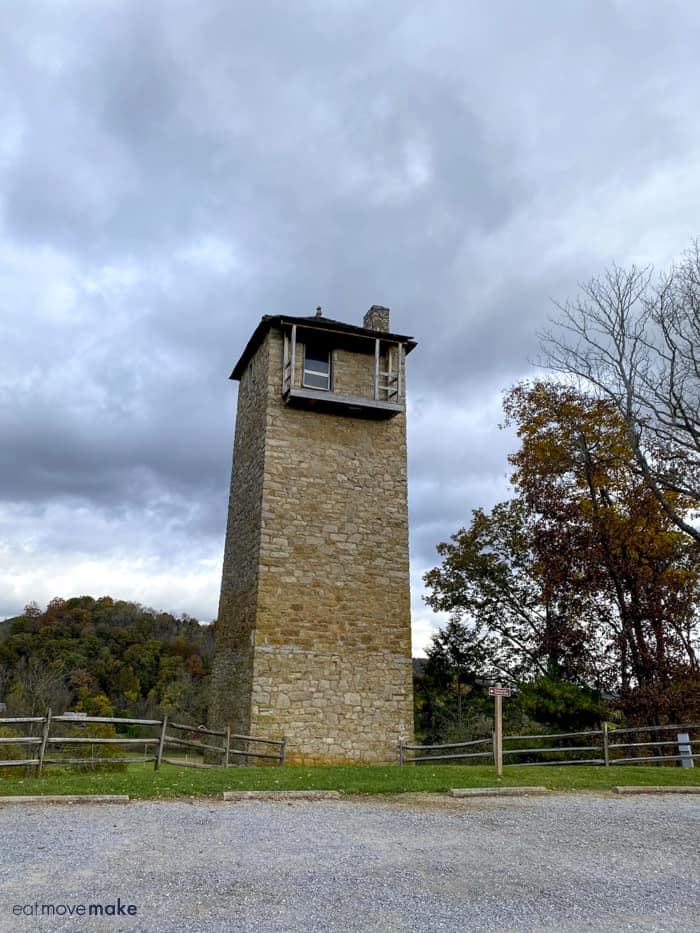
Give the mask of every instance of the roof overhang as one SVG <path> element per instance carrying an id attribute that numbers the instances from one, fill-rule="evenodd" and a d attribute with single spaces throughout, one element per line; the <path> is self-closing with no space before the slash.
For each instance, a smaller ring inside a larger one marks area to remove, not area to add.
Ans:
<path id="1" fill-rule="evenodd" d="M 336 321 L 319 316 L 305 317 L 298 317 L 281 315 L 277 316 L 266 315 L 261 320 L 232 371 L 230 378 L 236 380 L 240 379 L 251 358 L 255 353 L 269 331 L 273 328 L 282 331 L 295 325 L 298 332 L 314 332 L 347 345 L 352 345 L 354 349 L 364 349 L 368 352 L 374 352 L 374 342 L 378 339 L 385 342 L 402 344 L 406 355 L 418 345 L 412 337 L 383 331 L 373 330 Z"/>

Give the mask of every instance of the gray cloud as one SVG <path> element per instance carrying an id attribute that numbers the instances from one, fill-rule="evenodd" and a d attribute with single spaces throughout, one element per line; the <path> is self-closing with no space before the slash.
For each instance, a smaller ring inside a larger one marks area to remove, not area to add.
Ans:
<path id="1" fill-rule="evenodd" d="M 315 2 L 248 4 L 184 0 L 108 3 L 31 1 L 0 6 L 0 311 L 0 615 L 18 612 L 25 601 L 104 585 L 116 594 L 211 618 L 216 610 L 236 394 L 226 376 L 263 313 L 305 314 L 321 303 L 329 315 L 357 323 L 370 303 L 391 304 L 393 328 L 420 340 L 410 359 L 409 465 L 414 579 L 435 562 L 434 545 L 469 520 L 470 510 L 507 496 L 507 454 L 515 439 L 497 429 L 499 392 L 530 373 L 536 337 L 552 306 L 612 260 L 669 262 L 697 231 L 700 138 L 694 96 L 700 69 L 693 41 L 700 15 L 685 3 L 617 2 L 453 4 Z M 414 601 L 423 639 L 427 626 L 417 590 Z"/>

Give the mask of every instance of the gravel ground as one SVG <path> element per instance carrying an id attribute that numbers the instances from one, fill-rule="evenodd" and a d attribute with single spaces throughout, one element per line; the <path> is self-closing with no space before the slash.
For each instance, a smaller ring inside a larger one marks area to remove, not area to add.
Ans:
<path id="1" fill-rule="evenodd" d="M 141 933 L 218 933 L 222 931 L 345 931 L 467 931 L 497 933 L 644 931 L 700 932 L 700 799 L 656 795 L 632 798 L 579 794 L 541 798 L 452 800 L 427 796 L 312 802 L 139 802 L 126 805 L 26 805 L 0 808 L 0 931 L 31 931 L 137 931 Z M 119 896 L 123 905 L 135 904 L 137 916 L 52 918 L 13 915 L 14 905 L 115 904 Z"/>

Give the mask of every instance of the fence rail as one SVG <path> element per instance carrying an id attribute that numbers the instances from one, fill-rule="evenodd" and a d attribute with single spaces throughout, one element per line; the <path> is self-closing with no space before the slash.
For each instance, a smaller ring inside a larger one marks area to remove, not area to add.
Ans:
<path id="1" fill-rule="evenodd" d="M 445 755 L 441 755 L 415 756 L 409 759 L 405 758 L 405 751 L 422 751 L 428 748 L 432 750 L 442 750 L 463 748 L 486 744 L 492 744 L 492 739 L 479 739 L 461 743 L 454 743 L 441 745 L 427 746 L 418 746 L 400 743 L 400 765 L 409 762 L 451 760 L 484 757 L 492 757 L 492 751 L 461 753 Z"/>
<path id="2" fill-rule="evenodd" d="M 643 726 L 612 730 L 606 722 L 601 729 L 580 732 L 527 735 L 509 735 L 503 737 L 503 757 L 530 756 L 529 761 L 511 761 L 510 766 L 522 766 L 533 763 L 533 756 L 551 757 L 535 762 L 544 765 L 566 765 L 587 764 L 603 766 L 637 764 L 647 762 L 678 762 L 687 767 L 694 767 L 694 758 L 700 755 L 693 747 L 700 746 L 700 723 L 677 724 L 662 726 Z M 415 745 L 399 742 L 399 761 L 401 765 L 428 762 L 471 760 L 477 758 L 488 758 L 496 763 L 496 743 L 494 734 L 489 738 L 439 745 Z M 647 741 L 616 742 L 613 737 L 665 733 L 677 733 L 672 739 L 651 738 Z M 534 747 L 507 747 L 508 743 L 534 741 L 553 743 Z M 454 750 L 470 749 L 477 745 L 489 745 L 489 750 L 480 752 Z M 579 738 L 592 744 L 555 744 L 560 742 Z M 620 755 L 621 750 L 636 749 L 640 754 Z M 591 757 L 579 757 L 586 752 L 598 753 Z M 436 754 L 448 749 L 453 753 L 447 755 Z M 650 749 L 652 754 L 641 754 L 642 749 Z M 668 753 L 657 754 L 663 749 L 668 749 Z"/>
<path id="3" fill-rule="evenodd" d="M 231 767 L 231 756 L 238 756 L 240 764 L 247 764 L 249 759 L 275 760 L 284 765 L 286 752 L 286 738 L 273 739 L 231 734 L 230 729 L 214 730 L 205 727 L 168 722 L 167 717 L 160 720 L 111 717 L 94 717 L 71 714 L 53 716 L 49 709 L 44 717 L 0 717 L 0 728 L 7 726 L 15 728 L 23 724 L 40 725 L 40 735 L 0 735 L 0 746 L 18 746 L 32 749 L 33 757 L 0 759 L 0 767 L 32 766 L 36 768 L 36 776 L 40 778 L 44 765 L 93 765 L 105 763 L 153 763 L 156 771 L 163 762 L 190 767 Z M 51 729 L 56 723 L 83 726 L 95 724 L 108 724 L 118 726 L 149 727 L 158 732 L 157 736 L 140 737 L 120 735 L 105 736 L 51 735 Z M 49 757 L 47 752 L 51 747 L 61 752 L 67 746 L 76 750 L 89 745 L 92 750 L 100 746 L 122 748 L 126 753 L 130 748 L 141 747 L 145 750 L 143 755 L 124 757 L 69 757 Z M 216 763 L 194 762 L 170 759 L 164 756 L 167 747 L 192 749 L 201 752 L 203 757 L 221 759 Z M 259 743 L 266 747 L 275 746 L 277 753 L 256 751 Z M 198 740 L 199 736 L 221 738 L 221 744 Z M 232 748 L 232 740 L 245 744 L 245 748 Z M 168 730 L 185 733 L 185 736 L 168 734 Z M 149 748 L 153 750 L 152 754 L 146 754 Z"/>

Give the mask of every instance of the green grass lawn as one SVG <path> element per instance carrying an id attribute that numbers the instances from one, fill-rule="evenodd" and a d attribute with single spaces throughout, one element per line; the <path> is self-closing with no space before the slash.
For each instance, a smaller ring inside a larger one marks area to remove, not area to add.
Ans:
<path id="1" fill-rule="evenodd" d="M 331 789 L 350 794 L 391 794 L 407 792 L 444 792 L 454 787 L 478 787 L 540 785 L 556 790 L 604 790 L 622 784 L 670 785 L 700 785 L 700 768 L 686 769 L 674 767 L 624 766 L 599 767 L 581 766 L 552 767 L 532 766 L 504 768 L 504 778 L 497 780 L 494 766 L 311 766 L 259 767 L 201 770 L 165 764 L 156 773 L 150 765 L 131 765 L 125 772 L 97 773 L 47 769 L 42 779 L 0 777 L 0 795 L 123 794 L 139 799 L 191 796 L 219 796 L 223 790 L 290 790 Z"/>

